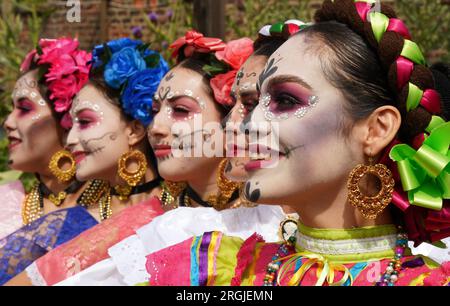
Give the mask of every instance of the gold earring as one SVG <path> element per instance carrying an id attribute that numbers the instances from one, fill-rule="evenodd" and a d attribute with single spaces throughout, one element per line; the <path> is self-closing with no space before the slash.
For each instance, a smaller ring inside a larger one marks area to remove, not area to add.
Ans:
<path id="1" fill-rule="evenodd" d="M 69 151 L 65 150 L 60 150 L 53 155 L 50 160 L 48 167 L 53 175 L 57 178 L 59 182 L 63 183 L 67 182 L 72 179 L 75 174 L 76 170 L 76 164 L 74 159 L 72 155 Z M 60 162 L 65 159 L 71 162 L 69 170 L 62 170 L 60 167 Z"/>
<path id="2" fill-rule="evenodd" d="M 180 194 L 187 186 L 188 185 L 184 182 L 177 182 L 165 181 L 161 184 L 162 190 L 161 197 L 161 201 L 163 204 L 163 206 L 171 205 Z"/>
<path id="3" fill-rule="evenodd" d="M 132 150 L 125 153 L 119 158 L 118 165 L 118 173 L 119 177 L 123 179 L 128 185 L 124 186 L 118 185 L 114 187 L 116 191 L 119 195 L 119 200 L 126 200 L 131 192 L 132 188 L 138 184 L 144 176 L 147 169 L 147 163 L 145 155 L 141 152 L 137 150 Z M 134 171 L 129 171 L 127 168 L 127 164 L 131 161 L 136 161 L 138 165 L 137 169 Z"/>
<path id="4" fill-rule="evenodd" d="M 369 219 L 375 219 L 385 208 L 391 201 L 395 183 L 390 170 L 383 164 L 372 165 L 373 159 L 371 156 L 369 159 L 370 166 L 359 164 L 351 171 L 347 184 L 348 192 L 349 192 L 348 197 L 350 204 L 352 205 L 360 211 L 364 218 Z M 361 191 L 359 185 L 362 178 L 368 174 L 376 176 L 381 181 L 381 189 L 376 196 L 372 196 L 364 195 Z"/>
<path id="5" fill-rule="evenodd" d="M 208 202 L 217 210 L 221 210 L 225 209 L 228 205 L 230 199 L 234 193 L 241 185 L 239 182 L 234 182 L 226 178 L 225 173 L 225 168 L 227 163 L 227 159 L 225 159 L 220 162 L 218 171 L 217 184 L 219 188 L 219 193 L 216 195 L 212 195 L 208 197 Z"/>

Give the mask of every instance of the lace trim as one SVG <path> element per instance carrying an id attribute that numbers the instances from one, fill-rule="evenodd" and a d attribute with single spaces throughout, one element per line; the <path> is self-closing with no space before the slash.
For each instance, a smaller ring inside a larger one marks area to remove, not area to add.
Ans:
<path id="1" fill-rule="evenodd" d="M 297 236 L 297 245 L 302 249 L 315 253 L 334 255 L 341 255 L 369 253 L 392 250 L 395 246 L 396 238 L 396 234 L 375 237 L 355 239 L 332 240 L 312 238 L 298 231 Z"/>
<path id="2" fill-rule="evenodd" d="M 39 272 L 39 270 L 34 262 L 30 266 L 28 266 L 26 270 L 25 270 L 29 279 L 30 279 L 33 286 L 47 286 L 47 283 Z"/>
<path id="3" fill-rule="evenodd" d="M 111 248 L 110 248 L 108 252 L 115 264 L 119 272 L 123 277 L 123 281 L 128 285 L 133 285 L 147 281 L 148 281 L 148 274 L 145 267 L 146 261 L 146 251 L 140 239 L 135 234 L 122 241 Z"/>

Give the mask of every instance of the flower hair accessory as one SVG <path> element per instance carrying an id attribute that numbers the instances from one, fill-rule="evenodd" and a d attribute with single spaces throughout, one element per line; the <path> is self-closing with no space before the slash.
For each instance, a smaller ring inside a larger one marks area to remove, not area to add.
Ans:
<path id="1" fill-rule="evenodd" d="M 211 53 L 223 50 L 226 44 L 219 38 L 208 37 L 204 37 L 203 34 L 193 30 L 186 32 L 185 36 L 179 38 L 171 44 L 169 48 L 173 49 L 172 57 L 177 58 L 178 62 L 185 58 L 191 57 L 195 53 Z"/>
<path id="2" fill-rule="evenodd" d="M 146 126 L 149 125 L 152 119 L 152 113 L 151 109 L 153 96 L 156 91 L 160 81 L 170 68 L 167 63 L 158 52 L 148 49 L 149 44 L 144 44 L 140 41 L 127 38 L 121 38 L 95 47 L 93 51 L 93 72 L 99 71 L 103 72 L 103 76 L 105 81 L 108 86 L 116 90 L 120 90 L 120 99 L 122 107 L 125 113 L 131 116 Z"/>
<path id="3" fill-rule="evenodd" d="M 233 40 L 227 43 L 225 49 L 215 53 L 215 60 L 212 61 L 212 65 L 207 65 L 202 68 L 213 77 L 210 81 L 211 88 L 213 89 L 215 98 L 220 104 L 227 106 L 233 106 L 233 101 L 230 95 L 233 83 L 238 71 L 243 64 L 250 56 L 254 52 L 252 39 L 244 38 Z"/>
<path id="4" fill-rule="evenodd" d="M 177 57 L 179 61 L 185 58 L 193 56 L 196 53 L 211 54 L 207 59 L 208 64 L 203 66 L 203 70 L 211 77 L 210 81 L 210 85 L 214 93 L 215 100 L 220 104 L 226 106 L 232 106 L 233 102 L 230 96 L 232 85 L 238 70 L 253 52 L 253 41 L 248 38 L 242 38 L 225 43 L 219 38 L 204 37 L 202 34 L 192 30 L 187 32 L 185 36 L 178 39 L 169 47 L 174 49 L 172 56 Z"/>
<path id="5" fill-rule="evenodd" d="M 88 80 L 91 56 L 91 54 L 79 49 L 79 43 L 77 39 L 63 38 L 57 39 L 41 39 L 36 49 L 28 53 L 20 68 L 21 72 L 25 72 L 29 70 L 33 63 L 38 65 L 40 79 L 44 82 L 50 92 L 49 97 L 56 113 L 61 114 L 62 118 L 60 122 L 62 127 L 68 129 L 71 127 L 71 119 L 68 110 L 70 109 L 73 98 L 80 89 L 85 85 Z"/>

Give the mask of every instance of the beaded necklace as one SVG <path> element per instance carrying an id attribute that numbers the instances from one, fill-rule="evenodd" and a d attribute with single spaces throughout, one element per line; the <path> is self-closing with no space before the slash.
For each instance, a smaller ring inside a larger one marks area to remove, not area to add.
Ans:
<path id="1" fill-rule="evenodd" d="M 295 244 L 297 239 L 296 237 L 297 231 L 287 237 L 283 235 L 286 232 L 284 228 L 286 224 L 286 220 L 280 224 L 280 230 L 282 234 L 282 238 L 285 240 L 280 246 L 272 258 L 272 261 L 267 264 L 265 277 L 263 286 L 277 286 L 277 274 L 282 264 L 282 260 L 280 258 L 286 257 L 290 251 L 295 251 Z M 397 235 L 394 258 L 389 263 L 385 271 L 376 284 L 376 286 L 394 286 L 403 267 L 401 261 L 408 243 L 407 234 L 403 233 L 401 227 L 399 227 L 399 232 Z"/>
<path id="2" fill-rule="evenodd" d="M 24 204 L 22 211 L 22 216 L 23 224 L 27 225 L 39 218 L 43 215 L 44 207 L 44 197 L 52 195 L 47 187 L 43 187 L 43 183 L 37 182 L 33 187 L 29 194 L 25 197 Z M 77 200 L 77 205 L 87 208 L 97 203 L 108 187 L 106 183 L 100 180 L 93 180 L 88 183 L 87 188 L 82 193 Z M 72 185 L 68 187 L 65 192 L 66 194 L 75 192 L 82 186 L 77 181 L 76 190 L 72 190 Z M 61 200 L 57 206 L 61 205 L 65 198 Z"/>

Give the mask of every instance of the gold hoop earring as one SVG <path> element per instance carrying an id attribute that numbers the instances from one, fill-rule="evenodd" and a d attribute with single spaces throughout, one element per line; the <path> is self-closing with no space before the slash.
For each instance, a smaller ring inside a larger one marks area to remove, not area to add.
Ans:
<path id="1" fill-rule="evenodd" d="M 351 171 L 347 184 L 348 192 L 349 192 L 348 197 L 350 204 L 359 210 L 365 219 L 375 219 L 385 208 L 391 201 L 395 183 L 390 170 L 383 164 L 372 165 L 373 158 L 371 156 L 369 159 L 370 166 L 359 164 Z M 376 196 L 372 196 L 364 195 L 361 191 L 359 185 L 360 182 L 363 177 L 368 174 L 376 176 L 381 181 L 381 189 Z"/>
<path id="2" fill-rule="evenodd" d="M 227 159 L 225 159 L 220 162 L 218 169 L 217 184 L 220 192 L 216 195 L 212 195 L 208 197 L 208 202 L 217 210 L 221 210 L 225 209 L 229 205 L 229 201 L 235 191 L 242 185 L 238 182 L 234 182 L 226 178 L 225 173 L 225 168 L 227 163 Z"/>
<path id="3" fill-rule="evenodd" d="M 50 160 L 48 167 L 53 175 L 55 176 L 60 183 L 64 183 L 70 181 L 74 177 L 76 170 L 76 164 L 74 159 L 72 155 L 69 151 L 65 150 L 60 150 L 53 155 Z M 69 170 L 64 170 L 60 168 L 60 162 L 66 158 L 71 164 Z"/>
<path id="4" fill-rule="evenodd" d="M 144 154 L 138 150 L 132 150 L 125 153 L 119 158 L 118 165 L 118 173 L 119 177 L 123 179 L 127 184 L 126 186 L 118 185 L 114 187 L 116 191 L 119 195 L 119 200 L 126 200 L 131 192 L 132 188 L 140 182 L 144 176 L 147 169 L 147 163 L 146 158 Z M 130 171 L 126 168 L 130 161 L 136 161 L 138 165 L 137 169 L 134 171 Z"/>

